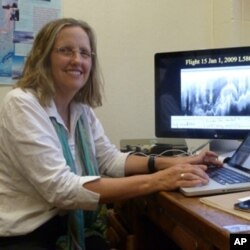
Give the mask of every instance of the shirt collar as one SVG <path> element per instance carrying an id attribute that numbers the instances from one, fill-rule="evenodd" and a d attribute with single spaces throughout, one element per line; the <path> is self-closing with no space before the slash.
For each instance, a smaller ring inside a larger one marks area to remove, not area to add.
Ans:
<path id="1" fill-rule="evenodd" d="M 81 115 L 82 113 L 83 104 L 74 102 L 72 102 L 70 106 L 71 113 L 70 114 L 70 119 L 71 123 L 75 124 Z M 59 123 L 63 125 L 64 125 L 64 123 L 60 115 L 57 110 L 54 100 L 51 100 L 50 104 L 45 108 L 45 110 L 47 113 L 49 117 L 54 117 L 57 121 Z"/>

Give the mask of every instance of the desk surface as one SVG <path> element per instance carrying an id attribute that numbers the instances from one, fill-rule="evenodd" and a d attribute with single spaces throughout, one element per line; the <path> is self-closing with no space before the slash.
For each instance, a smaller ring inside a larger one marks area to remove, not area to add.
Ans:
<path id="1" fill-rule="evenodd" d="M 143 212 L 153 223 L 160 227 L 171 239 L 175 241 L 177 245 L 183 249 L 224 249 L 229 249 L 229 242 L 230 233 L 222 227 L 227 225 L 246 224 L 250 225 L 250 221 L 241 218 L 201 203 L 199 200 L 200 197 L 186 197 L 182 194 L 178 192 L 161 192 L 159 193 L 134 199 L 130 201 L 130 211 L 132 206 L 140 214 Z"/>

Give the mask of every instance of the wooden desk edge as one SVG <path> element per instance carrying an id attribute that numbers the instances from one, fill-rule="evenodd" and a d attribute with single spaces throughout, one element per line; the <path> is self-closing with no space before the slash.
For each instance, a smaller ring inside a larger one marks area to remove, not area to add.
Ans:
<path id="1" fill-rule="evenodd" d="M 178 218 L 178 222 L 181 223 L 192 230 L 195 234 L 205 238 L 207 242 L 211 242 L 220 249 L 229 249 L 230 237 L 230 232 L 222 227 L 227 225 L 244 224 L 250 224 L 250 222 L 244 219 L 215 208 L 211 207 L 200 202 L 199 197 L 186 197 L 182 194 L 178 192 L 161 192 L 156 194 L 143 197 L 144 203 L 152 203 L 159 212 L 166 209 L 169 213 Z M 244 233 L 250 233 L 249 231 Z"/>

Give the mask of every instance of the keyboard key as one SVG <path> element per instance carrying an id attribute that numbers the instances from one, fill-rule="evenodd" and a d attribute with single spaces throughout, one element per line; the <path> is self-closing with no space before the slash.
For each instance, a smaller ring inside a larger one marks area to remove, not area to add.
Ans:
<path id="1" fill-rule="evenodd" d="M 209 167 L 207 171 L 208 174 L 210 178 L 223 185 L 230 184 L 234 184 L 250 182 L 250 177 L 248 177 L 244 175 L 230 169 L 226 168 Z"/>

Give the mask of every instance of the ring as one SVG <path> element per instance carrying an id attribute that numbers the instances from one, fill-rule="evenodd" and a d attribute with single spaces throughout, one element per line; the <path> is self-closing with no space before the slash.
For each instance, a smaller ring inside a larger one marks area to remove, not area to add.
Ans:
<path id="1" fill-rule="evenodd" d="M 184 173 L 181 173 L 180 178 L 183 179 L 185 175 Z"/>

